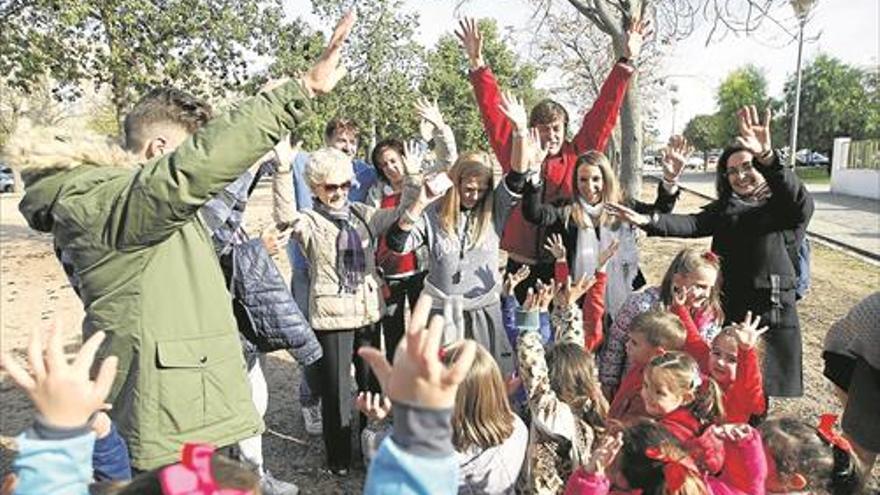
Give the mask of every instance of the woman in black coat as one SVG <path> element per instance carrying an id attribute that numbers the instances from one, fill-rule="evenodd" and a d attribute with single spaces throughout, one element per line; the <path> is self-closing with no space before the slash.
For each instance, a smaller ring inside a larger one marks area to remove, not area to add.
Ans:
<path id="1" fill-rule="evenodd" d="M 716 172 L 717 199 L 708 205 L 699 213 L 687 215 L 663 214 L 643 215 L 620 205 L 613 205 L 614 213 L 656 236 L 693 237 L 712 236 L 712 250 L 722 258 L 723 293 L 722 300 L 727 323 L 742 321 L 747 311 L 760 316 L 762 322 L 771 328 L 764 335 L 766 347 L 763 370 L 766 396 L 797 397 L 803 395 L 802 346 L 795 292 L 797 281 L 797 245 L 802 240 L 814 209 L 813 199 L 792 170 L 783 167 L 771 147 L 769 109 L 762 124 L 753 105 L 738 111 L 740 134 L 733 146 L 726 149 L 719 159 Z"/>

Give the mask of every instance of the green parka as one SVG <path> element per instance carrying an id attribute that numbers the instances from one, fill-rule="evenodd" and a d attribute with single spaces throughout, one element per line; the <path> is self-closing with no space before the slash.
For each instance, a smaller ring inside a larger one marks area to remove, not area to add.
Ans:
<path id="1" fill-rule="evenodd" d="M 112 166 L 75 151 L 65 158 L 56 149 L 17 147 L 27 187 L 19 208 L 33 229 L 54 234 L 55 245 L 72 267 L 85 308 L 84 337 L 103 329 L 109 336 L 101 354 L 119 356 L 119 369 L 110 397 L 114 406 L 111 413 L 128 444 L 134 466 L 145 471 L 178 460 L 183 441 L 209 442 L 222 447 L 263 432 L 263 424 L 253 405 L 229 295 L 209 235 L 197 213 L 199 207 L 246 170 L 306 116 L 310 104 L 298 82 L 290 82 L 272 91 L 250 98 L 229 113 L 215 118 L 172 153 L 137 167 Z"/>

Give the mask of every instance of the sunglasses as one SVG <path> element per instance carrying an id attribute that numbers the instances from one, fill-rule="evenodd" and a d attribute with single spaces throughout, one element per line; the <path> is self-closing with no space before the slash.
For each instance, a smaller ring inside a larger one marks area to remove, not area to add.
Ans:
<path id="1" fill-rule="evenodd" d="M 323 184 L 322 187 L 326 193 L 332 193 L 338 191 L 336 190 L 340 190 L 347 191 L 351 189 L 352 183 L 351 181 L 347 181 L 340 184 Z"/>
<path id="2" fill-rule="evenodd" d="M 728 167 L 726 171 L 726 175 L 731 176 L 735 176 L 741 173 L 748 173 L 754 169 L 754 164 L 752 160 L 741 163 L 738 167 Z"/>

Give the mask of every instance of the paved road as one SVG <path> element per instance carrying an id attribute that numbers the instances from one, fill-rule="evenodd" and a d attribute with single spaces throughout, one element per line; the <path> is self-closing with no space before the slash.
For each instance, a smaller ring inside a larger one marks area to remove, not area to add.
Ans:
<path id="1" fill-rule="evenodd" d="M 813 196 L 815 203 L 815 211 L 808 229 L 810 233 L 852 246 L 872 255 L 876 259 L 880 259 L 880 201 L 830 193 L 829 185 L 808 185 L 808 189 Z M 681 182 L 683 186 L 709 196 L 715 197 L 714 180 L 714 173 L 693 172 L 684 174 Z"/>

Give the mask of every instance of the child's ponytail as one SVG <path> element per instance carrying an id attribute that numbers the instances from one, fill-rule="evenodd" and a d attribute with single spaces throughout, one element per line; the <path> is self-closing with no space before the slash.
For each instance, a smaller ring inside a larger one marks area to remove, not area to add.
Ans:
<path id="1" fill-rule="evenodd" d="M 723 393 L 717 382 L 713 379 L 707 376 L 701 375 L 698 369 L 694 370 L 695 376 L 695 382 L 694 393 L 695 399 L 690 408 L 694 416 L 704 424 L 715 423 L 719 422 L 724 416 Z"/>

